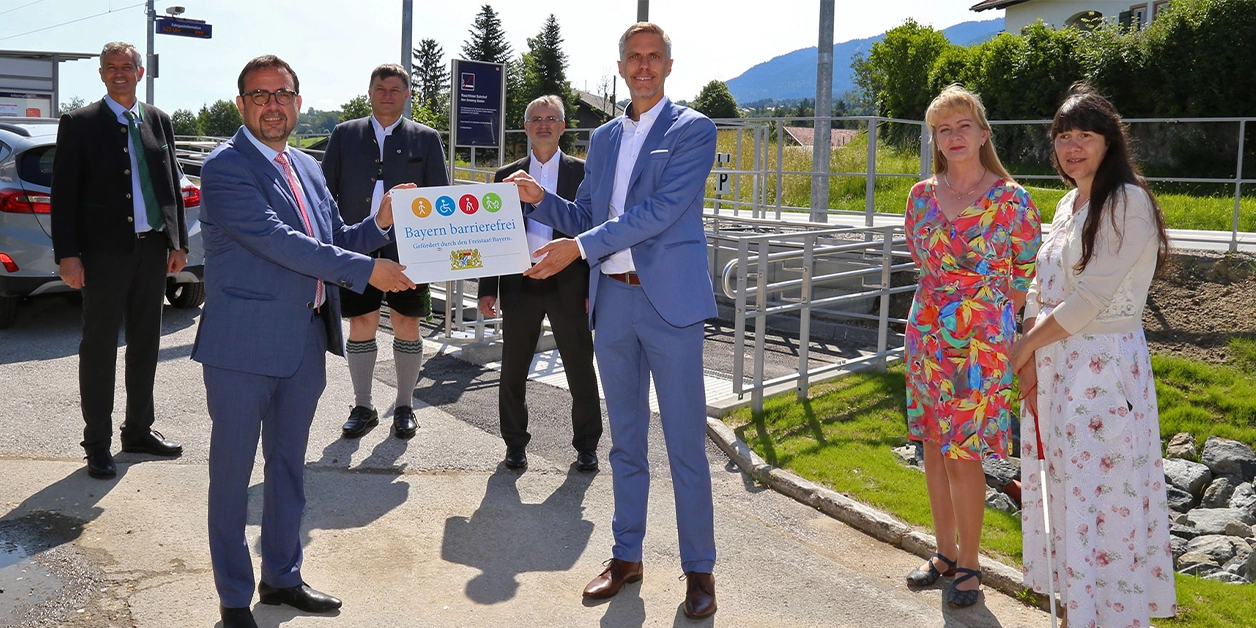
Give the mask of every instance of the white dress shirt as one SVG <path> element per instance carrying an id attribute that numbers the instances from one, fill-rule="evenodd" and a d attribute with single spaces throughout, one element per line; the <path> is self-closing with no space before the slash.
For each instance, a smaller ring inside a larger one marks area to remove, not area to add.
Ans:
<path id="1" fill-rule="evenodd" d="M 129 110 L 106 94 L 104 98 L 106 104 L 116 116 L 119 123 L 128 128 L 126 133 L 130 166 L 133 209 L 133 222 L 136 233 L 143 233 L 151 230 L 152 228 L 148 221 L 146 207 L 139 178 L 139 170 L 136 155 L 136 148 L 132 143 L 129 128 L 130 122 L 124 114 L 129 111 L 136 116 L 138 122 L 141 117 L 141 111 L 138 99 Z"/>
<path id="2" fill-rule="evenodd" d="M 379 151 L 380 164 L 382 164 L 385 139 L 401 122 L 401 118 L 399 118 L 393 123 L 386 127 L 382 126 L 373 114 L 370 119 Z M 372 194 L 370 216 L 374 216 L 378 212 L 385 192 L 383 177 L 381 176 L 376 179 L 374 188 Z"/>
<path id="3" fill-rule="evenodd" d="M 665 96 L 649 110 L 640 114 L 638 122 L 625 115 L 622 119 L 622 131 L 615 172 L 615 177 L 609 204 L 609 220 L 615 220 L 625 212 L 625 203 L 630 179 L 642 147 L 661 110 L 670 100 Z M 617 274 L 636 271 L 629 248 L 610 255 L 600 266 L 602 274 Z M 581 245 L 581 256 L 587 258 Z"/>
<path id="4" fill-rule="evenodd" d="M 534 152 L 530 154 L 529 175 L 538 182 L 545 191 L 556 194 L 559 166 L 561 162 L 562 150 L 558 149 L 548 162 L 541 162 Z M 535 264 L 543 259 L 531 254 L 549 243 L 553 236 L 553 228 L 530 218 L 525 218 L 526 239 L 531 260 Z"/>

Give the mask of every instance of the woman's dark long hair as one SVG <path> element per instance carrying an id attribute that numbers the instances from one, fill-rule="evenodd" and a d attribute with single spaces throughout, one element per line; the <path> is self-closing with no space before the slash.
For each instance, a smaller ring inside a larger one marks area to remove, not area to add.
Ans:
<path id="1" fill-rule="evenodd" d="M 1118 238 L 1122 237 L 1116 214 L 1117 205 L 1124 207 L 1126 184 L 1136 185 L 1146 192 L 1151 202 L 1159 241 L 1157 272 L 1166 261 L 1169 247 L 1162 209 L 1130 157 L 1127 136 L 1119 114 L 1111 103 L 1085 82 L 1079 81 L 1071 86 L 1064 101 L 1054 116 L 1050 132 L 1053 143 L 1059 134 L 1071 131 L 1083 131 L 1102 135 L 1108 142 L 1107 151 L 1097 169 L 1091 186 L 1089 206 L 1090 210 L 1082 230 L 1082 255 L 1074 271 L 1081 273 L 1093 258 L 1095 241 L 1102 219 L 1106 216 L 1117 232 Z M 1065 171 L 1053 146 L 1051 153 L 1053 166 L 1064 180 L 1075 188 L 1077 184 Z"/>

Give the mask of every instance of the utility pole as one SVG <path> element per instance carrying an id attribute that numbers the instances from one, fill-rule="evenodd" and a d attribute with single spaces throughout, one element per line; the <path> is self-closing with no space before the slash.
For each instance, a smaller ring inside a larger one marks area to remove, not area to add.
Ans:
<path id="1" fill-rule="evenodd" d="M 649 4 L 649 0 L 638 0 L 637 19 L 638 22 L 648 22 Z"/>
<path id="2" fill-rule="evenodd" d="M 156 56 L 154 50 L 154 40 L 156 15 L 154 5 L 154 0 L 147 0 L 146 8 L 147 34 L 147 53 L 145 62 L 146 90 L 146 97 L 145 102 L 150 105 L 154 105 L 154 96 L 156 72 Z"/>
<path id="3" fill-rule="evenodd" d="M 834 13 L 834 0 L 820 0 L 816 93 L 814 115 L 813 150 L 813 167 L 810 218 L 812 222 L 826 223 L 829 205 L 829 173 L 831 169 L 831 135 Z"/>
<path id="4" fill-rule="evenodd" d="M 402 0 L 402 23 L 401 46 L 402 60 L 401 64 L 405 70 L 407 76 L 411 76 L 413 63 L 412 33 L 413 21 L 413 0 Z M 412 112 L 413 96 L 405 103 L 404 118 L 411 118 Z M 413 90 L 411 77 L 411 85 L 407 86 L 408 90 Z"/>

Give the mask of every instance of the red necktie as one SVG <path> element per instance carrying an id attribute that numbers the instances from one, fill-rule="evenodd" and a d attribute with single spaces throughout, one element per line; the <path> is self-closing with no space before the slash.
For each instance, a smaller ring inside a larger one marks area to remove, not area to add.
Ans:
<path id="1" fill-rule="evenodd" d="M 280 164 L 295 199 L 307 234 L 311 237 L 316 237 L 313 230 L 311 220 L 301 194 L 294 172 L 291 168 L 286 154 L 281 152 L 274 160 Z M 317 280 L 315 307 L 320 307 L 323 301 L 323 280 Z"/>

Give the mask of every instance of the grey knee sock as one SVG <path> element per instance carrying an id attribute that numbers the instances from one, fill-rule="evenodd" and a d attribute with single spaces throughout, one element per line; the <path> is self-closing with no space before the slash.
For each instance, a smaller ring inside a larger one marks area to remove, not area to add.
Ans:
<path id="1" fill-rule="evenodd" d="M 351 380 L 355 395 L 355 405 L 372 408 L 372 379 L 378 351 L 376 339 L 372 339 L 368 341 L 355 341 L 351 340 L 346 343 L 346 351 Z"/>
<path id="2" fill-rule="evenodd" d="M 422 360 L 422 353 L 423 349 L 422 340 L 408 341 L 394 338 L 393 344 L 395 365 L 398 381 L 396 406 L 413 406 L 412 397 L 419 376 Z"/>

